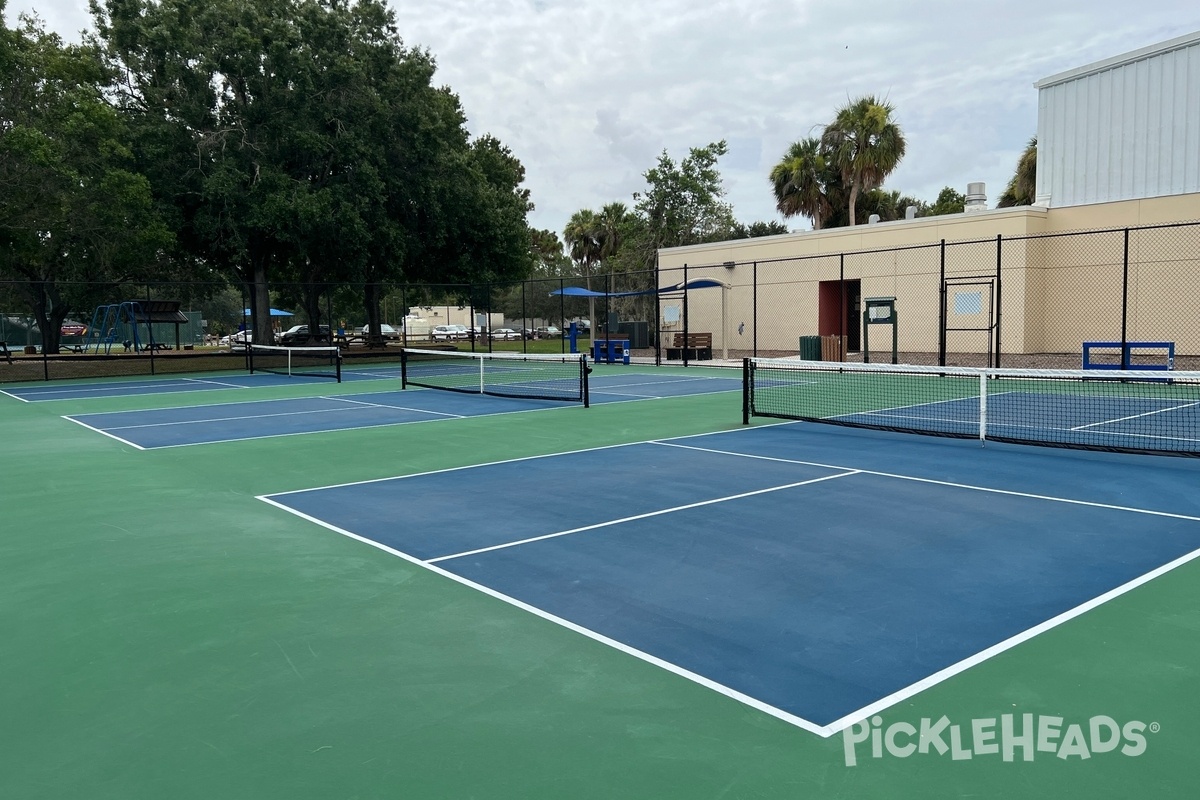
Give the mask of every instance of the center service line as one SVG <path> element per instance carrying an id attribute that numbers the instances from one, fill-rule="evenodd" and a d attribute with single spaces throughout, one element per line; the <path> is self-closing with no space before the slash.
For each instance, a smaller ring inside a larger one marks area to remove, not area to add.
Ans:
<path id="1" fill-rule="evenodd" d="M 817 483 L 829 480 L 860 474 L 862 470 L 852 470 L 831 475 L 802 481 L 679 506 L 645 513 L 548 534 L 434 558 L 425 561 L 430 564 L 481 553 L 504 549 L 534 542 L 550 539 L 652 517 L 729 501 Z"/>

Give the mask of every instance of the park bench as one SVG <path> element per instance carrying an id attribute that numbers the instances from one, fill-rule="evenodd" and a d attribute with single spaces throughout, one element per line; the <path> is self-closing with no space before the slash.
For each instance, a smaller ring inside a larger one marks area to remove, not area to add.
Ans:
<path id="1" fill-rule="evenodd" d="M 0 340 L 0 355 L 7 363 L 12 364 L 12 357 L 7 345 L 7 341 Z"/>
<path id="2" fill-rule="evenodd" d="M 673 340 L 673 344 L 667 348 L 667 360 L 673 360 L 685 359 L 690 360 L 712 360 L 712 333 L 676 333 Z"/>

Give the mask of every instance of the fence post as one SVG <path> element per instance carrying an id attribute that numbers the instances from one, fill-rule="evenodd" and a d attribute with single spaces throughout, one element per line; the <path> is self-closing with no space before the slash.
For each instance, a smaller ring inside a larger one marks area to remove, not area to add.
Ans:
<path id="1" fill-rule="evenodd" d="M 688 280 L 688 266 L 686 261 L 683 266 L 683 305 L 682 309 L 683 317 L 683 343 L 682 353 L 684 367 L 688 366 L 689 361 L 688 356 L 687 342 L 689 330 Z"/>
<path id="2" fill-rule="evenodd" d="M 565 278 L 560 278 L 560 287 L 559 291 L 560 301 L 560 324 L 565 324 L 565 296 L 563 293 L 565 290 Z"/>
<path id="3" fill-rule="evenodd" d="M 660 286 L 661 288 L 661 273 L 659 261 L 656 253 L 652 278 L 654 290 L 655 306 L 654 334 L 655 340 L 655 366 L 661 366 L 662 358 L 662 315 Z"/>
<path id="4" fill-rule="evenodd" d="M 611 303 L 612 281 L 612 271 L 605 273 L 604 321 L 605 323 L 605 332 L 606 340 L 611 340 L 617 333 L 609 329 L 609 323 L 612 317 Z M 594 326 L 597 320 L 590 320 L 589 324 Z M 606 348 L 610 348 L 612 345 L 606 344 Z M 613 351 L 609 350 L 607 352 L 611 353 Z"/>
<path id="5" fill-rule="evenodd" d="M 1002 315 L 1001 311 L 1002 305 L 1002 234 L 997 234 L 996 275 L 995 328 L 995 348 L 994 367 L 998 369 L 1001 365 L 1001 327 Z"/>
<path id="6" fill-rule="evenodd" d="M 1128 333 L 1127 329 L 1128 313 L 1129 250 L 1130 231 L 1128 227 L 1123 230 L 1123 266 L 1122 289 L 1121 334 L 1121 369 L 1130 369 L 1130 356 L 1128 344 Z"/>
<path id="7" fill-rule="evenodd" d="M 758 308 L 757 303 L 757 260 L 752 265 L 752 356 L 758 358 L 757 337 L 758 328 L 757 319 Z"/>
<path id="8" fill-rule="evenodd" d="M 149 310 L 151 298 L 151 292 L 150 285 L 147 283 L 145 287 L 146 291 L 146 304 L 141 310 L 142 316 L 146 317 L 147 331 L 147 338 L 149 346 L 150 360 L 150 371 L 151 375 L 156 375 L 156 353 L 157 347 Z M 137 327 L 138 323 L 136 319 L 133 322 L 134 340 L 136 344 L 137 338 Z"/>
<path id="9" fill-rule="evenodd" d="M 408 331 L 407 327 L 409 308 L 406 294 L 407 284 L 402 284 L 400 288 L 401 293 L 402 311 L 401 325 L 402 341 L 402 347 L 408 348 Z"/>
<path id="10" fill-rule="evenodd" d="M 947 335 L 946 335 L 948 294 L 946 284 L 945 271 L 946 241 L 943 237 L 940 241 L 939 294 L 939 322 L 938 345 L 938 366 L 946 366 Z"/>
<path id="11" fill-rule="evenodd" d="M 844 252 L 839 252 L 839 280 L 840 302 L 839 327 L 838 337 L 839 361 L 847 361 L 847 316 L 848 316 L 846 287 L 844 275 Z"/>

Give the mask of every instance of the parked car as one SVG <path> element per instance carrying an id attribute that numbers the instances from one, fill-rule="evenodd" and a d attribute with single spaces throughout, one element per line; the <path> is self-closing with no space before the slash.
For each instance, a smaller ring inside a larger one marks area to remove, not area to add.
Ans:
<path id="1" fill-rule="evenodd" d="M 380 328 L 380 334 L 384 339 L 391 340 L 400 340 L 402 335 L 400 330 L 388 324 L 381 323 Z M 370 335 L 370 328 L 364 325 L 359 332 L 364 336 Z"/>
<path id="2" fill-rule="evenodd" d="M 552 326 L 546 326 L 535 328 L 535 338 L 551 338 L 560 336 L 561 332 L 559 328 Z"/>
<path id="3" fill-rule="evenodd" d="M 492 330 L 491 334 L 491 338 L 495 340 L 519 340 L 522 336 L 520 332 L 510 328 L 500 328 Z"/>
<path id="4" fill-rule="evenodd" d="M 227 336 L 221 337 L 218 341 L 218 345 L 222 347 L 228 347 L 233 351 L 244 350 L 249 342 L 252 340 L 252 330 L 243 330 Z"/>
<path id="5" fill-rule="evenodd" d="M 309 342 L 313 337 L 309 333 L 309 325 L 296 325 L 281 334 L 279 338 L 280 344 L 286 345 L 303 344 Z M 319 325 L 319 337 L 326 341 L 331 341 L 331 330 L 329 325 Z"/>
<path id="6" fill-rule="evenodd" d="M 467 339 L 470 335 L 466 326 L 450 324 L 448 325 L 440 325 L 433 328 L 431 335 L 433 340 L 438 341 L 443 341 L 463 339 Z"/>

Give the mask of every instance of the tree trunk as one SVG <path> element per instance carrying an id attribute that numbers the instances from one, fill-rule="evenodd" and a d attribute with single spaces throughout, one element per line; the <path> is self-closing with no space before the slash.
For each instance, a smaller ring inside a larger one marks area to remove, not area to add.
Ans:
<path id="1" fill-rule="evenodd" d="M 251 314 L 250 322 L 253 326 L 252 341 L 258 344 L 274 344 L 269 290 L 265 260 L 256 257 L 253 270 L 253 282 L 250 288 Z"/>
<path id="2" fill-rule="evenodd" d="M 373 337 L 379 334 L 380 314 L 381 288 L 378 283 L 367 283 L 364 287 L 364 309 L 366 313 L 369 337 Z"/>

